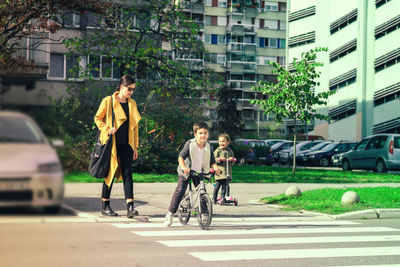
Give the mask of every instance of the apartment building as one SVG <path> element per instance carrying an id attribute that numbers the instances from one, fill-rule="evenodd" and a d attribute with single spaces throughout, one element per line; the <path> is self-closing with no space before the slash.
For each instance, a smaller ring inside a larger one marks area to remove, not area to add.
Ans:
<path id="1" fill-rule="evenodd" d="M 328 139 L 356 141 L 368 135 L 380 133 L 400 133 L 400 110 L 399 106 L 400 86 L 400 79 L 398 74 L 400 70 L 400 48 L 399 44 L 400 36 L 400 1 L 392 0 L 329 0 L 312 0 L 308 1 L 298 0 L 288 0 L 288 46 L 287 57 L 290 61 L 294 57 L 299 58 L 302 52 L 307 51 L 315 47 L 328 47 L 328 53 L 322 53 L 316 58 L 325 65 L 319 69 L 322 73 L 320 80 L 320 85 L 315 88 L 316 92 L 331 90 L 337 90 L 336 94 L 330 96 L 327 107 L 320 107 L 319 112 L 329 116 L 331 121 L 315 121 L 313 129 L 310 133 L 323 136 Z"/>
<path id="2" fill-rule="evenodd" d="M 199 38 L 203 41 L 207 53 L 178 54 L 171 50 L 172 57 L 177 60 L 189 61 L 193 71 L 206 67 L 211 69 L 217 73 L 225 80 L 228 87 L 233 90 L 239 116 L 244 120 L 245 128 L 252 131 L 265 129 L 267 125 L 274 122 L 273 116 L 266 115 L 248 102 L 256 97 L 254 92 L 250 88 L 257 84 L 259 80 L 275 80 L 267 61 L 275 61 L 285 66 L 286 30 L 286 0 L 271 0 L 267 1 L 251 0 L 190 0 L 181 2 L 188 17 L 196 21 L 201 28 Z M 4 104 L 9 105 L 30 105 L 45 104 L 48 100 L 46 95 L 57 97 L 63 94 L 67 86 L 66 79 L 85 82 L 74 78 L 74 72 L 70 71 L 78 64 L 84 65 L 93 62 L 91 57 L 67 56 L 67 49 L 62 44 L 42 44 L 39 50 L 26 50 L 27 59 L 34 59 L 36 66 L 40 68 L 41 72 L 31 78 L 31 72 L 25 75 L 31 79 L 26 87 L 26 81 L 19 83 L 9 83 L 8 87 L 3 86 L 4 90 Z M 49 37 L 55 41 L 61 37 L 82 36 L 88 29 L 98 27 L 95 20 L 83 18 L 77 14 L 67 12 L 63 18 L 63 28 Z M 106 58 L 101 58 L 98 64 L 98 70 L 91 73 L 92 78 L 108 82 L 115 82 L 119 77 L 119 70 L 113 66 L 113 62 Z M 212 121 L 216 121 L 216 102 L 205 108 L 205 113 Z M 35 37 L 26 39 L 27 47 L 35 43 Z M 111 72 L 102 71 L 103 67 L 112 68 Z M 164 44 L 164 49 L 168 51 L 168 45 Z"/>
<path id="3" fill-rule="evenodd" d="M 189 16 L 198 22 L 201 27 L 201 35 L 207 54 L 198 59 L 204 66 L 213 70 L 221 75 L 230 89 L 234 91 L 234 97 L 236 101 L 238 114 L 243 119 L 246 130 L 253 131 L 263 129 L 269 124 L 273 123 L 273 116 L 266 115 L 248 101 L 256 97 L 251 87 L 256 85 L 259 80 L 275 80 L 271 72 L 272 68 L 268 65 L 268 61 L 278 62 L 283 65 L 285 64 L 286 32 L 286 0 L 273 0 L 269 1 L 247 0 L 193 0 L 185 2 L 185 9 Z M 216 120 L 215 106 L 211 105 L 205 114 L 212 120 Z"/>

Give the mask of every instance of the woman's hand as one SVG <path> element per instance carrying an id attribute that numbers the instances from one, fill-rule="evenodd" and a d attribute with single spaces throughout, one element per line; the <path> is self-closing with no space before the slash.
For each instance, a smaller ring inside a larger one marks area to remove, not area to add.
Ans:
<path id="1" fill-rule="evenodd" d="M 116 132 L 115 128 L 111 128 L 109 131 L 109 135 L 114 135 Z"/>
<path id="2" fill-rule="evenodd" d="M 133 152 L 133 160 L 136 160 L 138 157 L 138 152 L 136 147 Z"/>
<path id="3" fill-rule="evenodd" d="M 190 172 L 190 168 L 186 167 L 183 169 L 183 171 L 185 174 L 189 174 Z"/>

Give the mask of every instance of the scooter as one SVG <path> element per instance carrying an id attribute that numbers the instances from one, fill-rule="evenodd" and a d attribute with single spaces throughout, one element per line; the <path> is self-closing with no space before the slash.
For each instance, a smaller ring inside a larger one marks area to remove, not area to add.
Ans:
<path id="1" fill-rule="evenodd" d="M 236 162 L 237 160 L 238 159 L 234 158 L 230 160 L 228 159 L 219 159 L 219 161 L 224 161 L 226 162 L 227 178 L 226 190 L 227 196 L 226 194 L 225 199 L 224 203 L 219 195 L 217 199 L 218 203 L 219 204 L 232 204 L 232 203 L 236 206 L 238 205 L 238 201 L 237 199 L 230 196 L 230 187 L 229 182 L 231 175 L 229 172 L 229 162 Z"/>

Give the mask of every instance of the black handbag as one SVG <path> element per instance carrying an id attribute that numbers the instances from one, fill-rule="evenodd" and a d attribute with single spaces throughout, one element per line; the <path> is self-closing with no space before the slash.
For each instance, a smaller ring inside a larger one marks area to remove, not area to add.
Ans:
<path id="1" fill-rule="evenodd" d="M 112 143 L 112 135 L 110 135 L 107 141 L 103 146 L 100 141 L 100 131 L 94 148 L 91 154 L 88 170 L 89 174 L 94 177 L 100 179 L 106 178 L 109 175 L 111 157 Z M 112 125 L 114 128 L 114 123 L 115 117 L 113 109 L 113 100 L 111 96 L 112 114 Z"/>

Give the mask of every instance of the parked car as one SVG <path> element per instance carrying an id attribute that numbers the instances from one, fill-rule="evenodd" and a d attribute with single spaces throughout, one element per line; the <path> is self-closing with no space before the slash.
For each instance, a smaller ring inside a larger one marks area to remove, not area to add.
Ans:
<path id="1" fill-rule="evenodd" d="M 319 150 L 310 152 L 304 155 L 302 159 L 304 164 L 310 166 L 316 166 L 327 167 L 331 165 L 331 159 L 333 155 L 338 154 L 349 151 L 356 144 L 353 142 L 334 142 L 330 144 L 329 144 L 321 149 Z"/>
<path id="2" fill-rule="evenodd" d="M 280 139 L 265 139 L 267 140 L 263 140 L 267 145 L 271 147 L 277 143 L 285 141 L 286 141 L 288 140 Z"/>
<path id="3" fill-rule="evenodd" d="M 376 135 L 369 136 L 363 139 L 351 150 L 343 155 L 342 160 L 342 169 L 345 170 L 358 169 L 373 170 L 379 173 L 387 172 L 387 170 L 400 170 L 400 134 L 378 134 Z"/>
<path id="4" fill-rule="evenodd" d="M 339 166 L 341 167 L 342 162 L 342 158 L 345 152 L 343 153 L 337 154 L 332 156 L 331 158 L 332 166 L 336 166 L 335 167 Z"/>
<path id="5" fill-rule="evenodd" d="M 324 141 L 320 140 L 314 140 L 312 141 L 306 141 L 300 142 L 296 144 L 296 154 L 300 154 L 302 152 L 310 149 L 314 146 Z M 282 164 L 287 164 L 291 161 L 293 161 L 293 155 L 294 151 L 293 147 L 290 148 L 285 150 L 281 150 L 279 153 L 279 163 Z"/>
<path id="6" fill-rule="evenodd" d="M 245 145 L 249 146 L 249 150 L 248 150 L 247 154 L 244 155 L 242 162 L 244 161 L 244 163 L 249 164 L 253 164 L 257 165 L 262 164 L 271 165 L 273 161 L 271 156 L 270 153 L 270 148 L 264 141 L 255 139 L 237 139 L 236 141 L 235 139 L 235 144 L 241 145 Z"/>
<path id="7" fill-rule="evenodd" d="M 55 151 L 42 132 L 37 124 L 28 116 L 22 113 L 14 112 L 0 111 L 0 207 L 41 207 L 47 213 L 57 213 L 60 209 L 62 202 L 64 192 L 63 171 L 58 157 Z"/>
<path id="8" fill-rule="evenodd" d="M 296 164 L 303 165 L 303 156 L 310 152 L 319 150 L 328 145 L 332 143 L 332 141 L 322 141 L 324 142 L 319 142 L 319 143 L 312 147 L 308 150 L 304 150 L 296 155 Z"/>
<path id="9" fill-rule="evenodd" d="M 273 160 L 273 162 L 279 162 L 279 152 L 282 150 L 287 149 L 293 146 L 293 141 L 285 141 L 277 143 L 271 147 L 270 152 L 272 156 Z"/>

